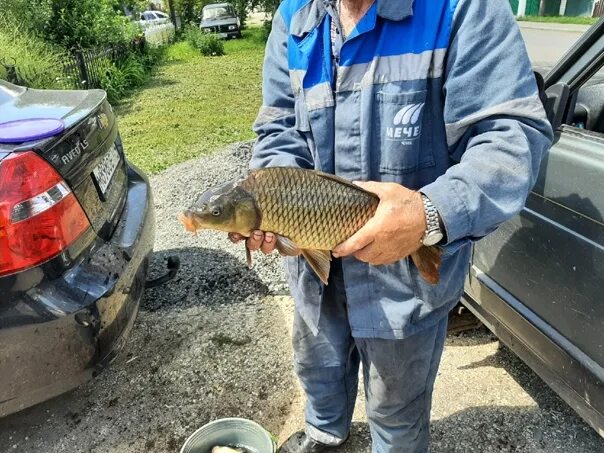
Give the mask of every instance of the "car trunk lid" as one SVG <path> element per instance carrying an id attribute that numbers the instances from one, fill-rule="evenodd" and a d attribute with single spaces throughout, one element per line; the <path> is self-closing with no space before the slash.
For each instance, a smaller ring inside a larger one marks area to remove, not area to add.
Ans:
<path id="1" fill-rule="evenodd" d="M 19 119 L 36 118 L 51 118 L 63 121 L 66 129 L 56 136 L 37 141 L 14 145 L 0 144 L 0 153 L 32 150 L 41 156 L 56 169 L 75 194 L 97 235 L 105 239 L 110 239 L 124 204 L 127 187 L 127 169 L 121 141 L 119 138 L 115 116 L 104 92 L 100 90 L 72 91 L 37 90 L 20 88 L 0 81 L 0 123 Z"/>

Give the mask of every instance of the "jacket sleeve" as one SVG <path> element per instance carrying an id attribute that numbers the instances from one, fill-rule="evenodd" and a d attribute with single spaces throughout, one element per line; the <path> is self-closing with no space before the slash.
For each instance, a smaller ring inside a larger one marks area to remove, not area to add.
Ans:
<path id="1" fill-rule="evenodd" d="M 449 153 L 453 164 L 446 173 L 420 191 L 429 197 L 439 212 L 445 227 L 448 243 L 462 243 L 469 239 L 478 239 L 491 232 L 522 209 L 537 177 L 542 156 L 551 146 L 553 133 L 540 100 L 536 83 L 520 31 L 507 2 L 487 0 L 460 0 L 454 14 L 444 76 L 444 115 Z"/>
<path id="2" fill-rule="evenodd" d="M 267 43 L 263 68 L 263 103 L 253 127 L 257 137 L 250 164 L 250 168 L 256 168 L 282 166 L 292 167 L 313 168 L 313 160 L 306 140 L 296 128 L 295 111 L 295 101 L 291 86 L 288 65 L 287 46 L 288 34 L 282 15 L 278 11 L 273 20 L 272 30 Z"/>

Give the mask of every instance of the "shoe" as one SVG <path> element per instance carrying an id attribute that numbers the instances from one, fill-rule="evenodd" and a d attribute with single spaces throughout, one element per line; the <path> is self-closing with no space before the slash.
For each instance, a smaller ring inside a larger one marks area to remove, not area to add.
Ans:
<path id="1" fill-rule="evenodd" d="M 449 334 L 457 334 L 463 332 L 480 328 L 482 325 L 481 321 L 471 312 L 465 307 L 460 304 L 453 309 L 449 314 L 447 332 Z"/>
<path id="2" fill-rule="evenodd" d="M 299 431 L 290 436 L 284 444 L 279 448 L 279 453 L 321 453 L 326 451 L 335 447 L 324 444 L 314 440 L 308 436 L 304 431 Z"/>

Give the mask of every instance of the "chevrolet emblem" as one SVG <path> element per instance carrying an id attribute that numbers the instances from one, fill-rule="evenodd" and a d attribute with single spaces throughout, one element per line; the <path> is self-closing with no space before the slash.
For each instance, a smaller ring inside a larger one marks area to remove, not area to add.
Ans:
<path id="1" fill-rule="evenodd" d="M 108 116 L 104 113 L 100 113 L 97 117 L 97 123 L 99 128 L 101 129 L 105 129 L 109 124 L 109 120 Z"/>

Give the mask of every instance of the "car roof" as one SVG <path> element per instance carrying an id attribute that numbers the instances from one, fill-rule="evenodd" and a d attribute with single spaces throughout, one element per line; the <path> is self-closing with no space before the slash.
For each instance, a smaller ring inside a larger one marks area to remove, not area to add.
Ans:
<path id="1" fill-rule="evenodd" d="M 233 6 L 229 3 L 215 3 L 211 4 L 205 5 L 203 9 L 208 9 L 218 7 L 220 7 Z"/>

